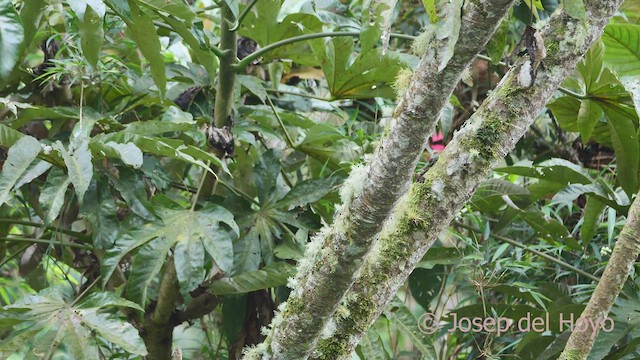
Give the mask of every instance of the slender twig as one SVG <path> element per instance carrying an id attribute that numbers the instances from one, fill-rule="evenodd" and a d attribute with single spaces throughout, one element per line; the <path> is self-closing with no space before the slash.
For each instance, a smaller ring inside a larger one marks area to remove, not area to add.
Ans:
<path id="1" fill-rule="evenodd" d="M 210 10 L 216 9 L 220 7 L 220 5 L 216 4 L 208 6 L 207 6 L 203 8 L 195 10 L 194 12 L 197 14 L 199 14 L 207 11 Z"/>
<path id="2" fill-rule="evenodd" d="M 545 258 L 546 259 L 563 267 L 573 271 L 582 275 L 594 281 L 599 282 L 601 279 L 564 261 L 551 256 L 543 252 L 536 250 L 525 245 L 519 242 L 509 238 L 496 234 L 491 234 L 491 238 L 492 237 L 496 239 L 510 244 L 514 246 L 530 252 Z M 454 222 L 455 226 L 463 228 L 478 233 L 483 233 L 480 229 L 458 222 Z"/>
<path id="3" fill-rule="evenodd" d="M 1 268 L 14 258 L 21 254 L 24 251 L 30 246 L 32 245 L 28 244 L 24 246 L 17 251 L 8 256 L 9 257 L 4 258 L 2 262 L 0 262 L 0 268 Z"/>
<path id="4" fill-rule="evenodd" d="M 218 179 L 217 182 L 218 182 L 236 195 L 240 196 L 241 197 L 255 205 L 260 206 L 260 203 L 253 198 L 249 195 L 237 188 L 227 183 L 222 180 Z"/>
<path id="5" fill-rule="evenodd" d="M 72 306 L 76 305 L 78 301 L 82 299 L 94 285 L 95 286 L 101 278 L 101 276 L 98 276 L 95 280 L 84 289 L 82 293 L 77 296 L 74 300 L 71 305 Z"/>
<path id="6" fill-rule="evenodd" d="M 289 147 L 295 149 L 296 147 L 285 126 L 283 122 L 272 101 L 269 96 L 266 96 L 266 99 L 271 109 L 278 121 L 281 128 L 284 133 Z"/>
<path id="7" fill-rule="evenodd" d="M 20 220 L 14 219 L 0 218 L 0 223 L 6 223 L 10 224 L 28 226 L 41 228 L 54 231 L 54 232 L 58 232 L 81 239 L 86 240 L 90 238 L 88 235 L 54 226 L 38 223 Z"/>
<path id="8" fill-rule="evenodd" d="M 236 32 L 242 23 L 245 18 L 251 10 L 253 6 L 257 3 L 258 0 L 252 0 L 242 12 L 238 17 L 233 27 L 232 27 L 228 30 Z"/>
<path id="9" fill-rule="evenodd" d="M 198 201 L 199 196 L 205 182 L 206 177 L 208 172 L 204 170 L 202 175 L 196 192 L 192 200 L 191 211 L 194 211 L 196 205 Z M 207 164 L 207 169 L 210 168 L 210 161 L 208 161 Z"/>
<path id="10" fill-rule="evenodd" d="M 22 237 L 0 237 L 0 241 L 24 243 L 26 242 L 29 243 L 54 244 L 58 244 L 64 246 L 76 248 L 87 249 L 91 249 L 93 248 L 87 245 L 67 242 L 47 240 L 43 239 L 30 238 Z"/>

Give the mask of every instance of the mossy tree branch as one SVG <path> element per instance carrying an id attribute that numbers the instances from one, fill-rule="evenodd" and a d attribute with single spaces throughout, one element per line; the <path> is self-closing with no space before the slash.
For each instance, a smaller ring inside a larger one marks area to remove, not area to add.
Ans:
<path id="1" fill-rule="evenodd" d="M 323 359 L 346 359 L 354 349 L 362 335 L 380 314 L 441 232 L 445 230 L 458 212 L 470 198 L 477 187 L 520 139 L 561 83 L 573 70 L 579 60 L 601 34 L 605 26 L 620 4 L 621 0 L 605 2 L 593 0 L 586 2 L 587 16 L 585 21 L 576 20 L 559 8 L 541 30 L 547 49 L 546 68 L 539 70 L 535 82 L 523 84 L 523 72 L 528 72 L 528 55 L 520 59 L 476 112 L 443 151 L 435 165 L 425 174 L 423 183 L 414 183 L 406 195 L 402 198 L 382 230 L 379 240 L 367 256 L 356 281 L 346 295 L 340 308 L 325 328 L 325 337 L 320 341 L 312 358 Z"/>
<path id="2" fill-rule="evenodd" d="M 362 258 L 369 250 L 384 221 L 400 197 L 407 191 L 418 161 L 436 124 L 439 114 L 464 71 L 483 48 L 512 4 L 512 0 L 466 2 L 463 12 L 465 17 L 461 21 L 461 35 L 454 49 L 453 56 L 444 69 L 438 70 L 441 49 L 450 40 L 434 37 L 427 46 L 405 94 L 397 108 L 394 125 L 382 140 L 369 163 L 354 169 L 341 194 L 343 203 L 331 228 L 325 229 L 313 242 L 299 269 L 295 281 L 296 285 L 287 302 L 282 321 L 275 322 L 267 342 L 270 347 L 267 351 L 276 359 L 304 359 L 310 354 L 319 338 L 325 323 L 334 313 L 344 294 L 353 282 L 354 274 L 362 263 Z"/>
<path id="3" fill-rule="evenodd" d="M 606 317 L 609 313 L 631 271 L 636 260 L 640 254 L 640 194 L 639 192 L 630 208 L 626 222 L 617 240 L 613 251 L 602 277 L 583 312 L 577 321 L 573 331 L 568 340 L 564 350 L 559 358 L 561 360 L 583 360 L 587 358 L 593 347 L 596 338 Z M 596 324 L 596 326 L 577 326 L 582 323 Z"/>

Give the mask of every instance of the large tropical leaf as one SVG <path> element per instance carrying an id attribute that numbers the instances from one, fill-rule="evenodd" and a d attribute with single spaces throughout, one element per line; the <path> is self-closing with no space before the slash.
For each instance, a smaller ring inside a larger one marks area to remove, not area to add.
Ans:
<path id="1" fill-rule="evenodd" d="M 230 272 L 233 260 L 233 250 L 231 234 L 219 225 L 225 223 L 237 234 L 239 230 L 231 214 L 225 209 L 214 204 L 198 211 L 162 209 L 158 211 L 161 220 L 145 224 L 132 230 L 117 240 L 115 246 L 107 251 L 102 267 L 103 279 L 108 280 L 115 268 L 123 257 L 135 249 L 141 248 L 134 258 L 126 291 L 128 298 L 140 304 L 145 304 L 147 287 L 161 269 L 170 248 L 175 245 L 174 261 L 181 290 L 185 294 L 194 289 L 204 281 L 206 273 L 205 254 L 207 254 L 223 272 Z"/>
<path id="2" fill-rule="evenodd" d="M 142 311 L 138 305 L 109 293 L 94 293 L 76 304 L 56 288 L 48 288 L 35 295 L 29 295 L 14 304 L 5 307 L 0 315 L 0 327 L 5 328 L 22 325 L 20 331 L 14 331 L 0 343 L 0 355 L 4 358 L 16 351 L 23 349 L 30 352 L 42 354 L 44 358 L 51 358 L 61 344 L 77 359 L 96 359 L 100 357 L 95 335 L 120 347 L 130 353 L 145 356 L 147 352 L 143 341 L 134 327 L 130 323 L 102 310 L 117 307 L 127 307 Z"/>

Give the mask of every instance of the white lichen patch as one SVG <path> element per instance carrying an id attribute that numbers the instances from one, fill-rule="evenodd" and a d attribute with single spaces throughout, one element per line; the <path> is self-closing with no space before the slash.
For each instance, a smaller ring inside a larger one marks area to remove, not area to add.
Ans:
<path id="1" fill-rule="evenodd" d="M 298 280 L 293 277 L 289 277 L 287 280 L 287 282 L 286 286 L 291 289 L 293 289 L 297 288 L 298 282 Z"/>
<path id="2" fill-rule="evenodd" d="M 351 202 L 353 198 L 359 196 L 362 192 L 364 188 L 369 172 L 369 167 L 363 164 L 356 164 L 352 169 L 349 177 L 344 183 L 340 191 L 340 195 L 343 205 L 344 206 L 348 206 Z"/>
<path id="3" fill-rule="evenodd" d="M 248 360 L 264 360 L 268 359 L 267 350 L 267 344 L 262 343 L 257 345 L 248 347 L 243 350 L 243 359 Z"/>
<path id="4" fill-rule="evenodd" d="M 518 83 L 521 87 L 527 88 L 531 86 L 533 80 L 531 74 L 532 67 L 531 63 L 528 59 L 521 67 L 517 77 Z"/>
<path id="5" fill-rule="evenodd" d="M 321 339 L 327 339 L 333 337 L 337 329 L 337 325 L 334 319 L 329 319 L 322 330 L 321 335 Z"/>
<path id="6" fill-rule="evenodd" d="M 436 198 L 440 199 L 443 197 L 443 193 L 445 186 L 445 182 L 441 179 L 437 179 L 433 181 L 433 182 L 431 190 L 432 192 L 436 197 Z"/>

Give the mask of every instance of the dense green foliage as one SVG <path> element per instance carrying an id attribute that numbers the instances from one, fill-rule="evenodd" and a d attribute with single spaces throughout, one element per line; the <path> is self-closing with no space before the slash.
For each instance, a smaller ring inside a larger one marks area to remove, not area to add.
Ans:
<path id="1" fill-rule="evenodd" d="M 286 284 L 312 235 L 333 219 L 340 183 L 375 145 L 389 123 L 395 102 L 418 58 L 411 51 L 411 41 L 425 24 L 438 21 L 432 1 L 398 3 L 387 18 L 372 13 L 365 1 L 258 0 L 245 4 L 237 1 L 93 0 L 0 0 L 0 302 L 0 358 L 135 359 L 146 355 L 147 319 L 166 294 L 161 281 L 174 267 L 178 285 L 169 331 L 174 331 L 174 346 L 186 358 L 237 359 L 243 347 L 263 341 L 259 328 L 269 324 L 278 305 L 288 297 Z M 640 1 L 628 1 L 528 133 L 489 180 L 482 184 L 453 226 L 427 254 L 396 299 L 363 338 L 356 353 L 363 359 L 416 358 L 421 355 L 443 358 L 554 358 L 562 349 L 568 332 L 552 328 L 546 332 L 472 333 L 439 331 L 428 337 L 419 330 L 419 316 L 426 311 L 452 316 L 519 318 L 579 314 L 601 274 L 630 205 L 630 197 L 640 189 Z M 438 131 L 445 144 L 495 86 L 523 45 L 519 43 L 526 24 L 549 16 L 559 2 L 535 0 L 517 4 L 457 89 L 440 119 Z M 640 278 L 634 273 L 613 310 L 616 331 L 600 333 L 592 358 L 629 359 L 640 357 Z M 209 147 L 216 91 L 227 58 L 220 48 L 221 6 L 229 8 L 236 22 L 226 24 L 239 34 L 229 127 L 235 140 L 233 150 Z M 380 41 L 385 20 L 392 23 L 388 51 Z M 580 0 L 564 1 L 564 5 L 579 14 L 584 8 Z M 427 149 L 417 171 L 428 164 L 438 150 Z M 204 193 L 207 172 L 214 181 L 211 193 Z"/>

